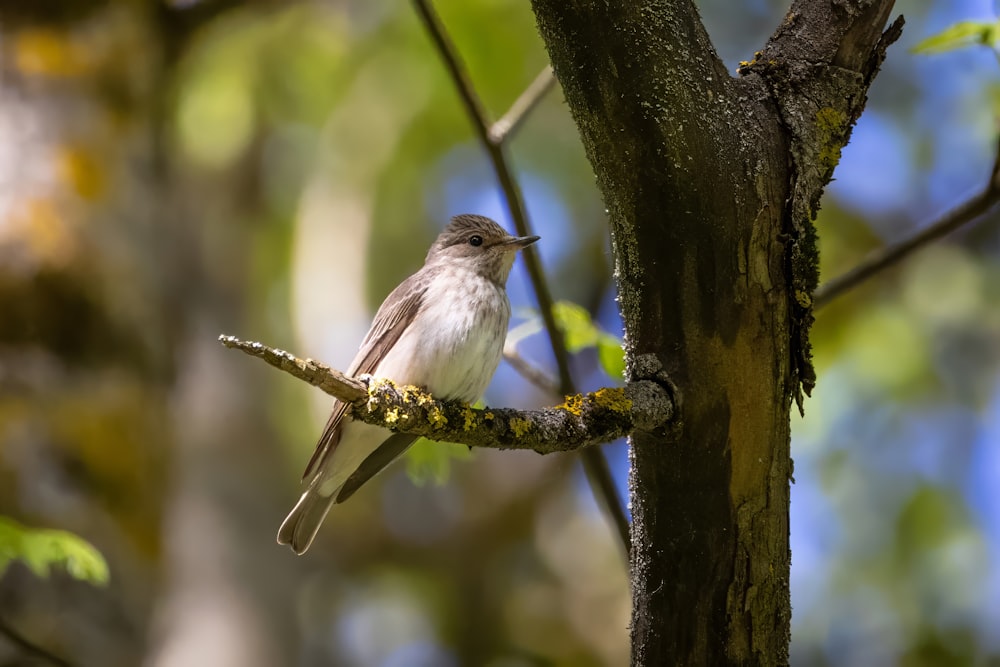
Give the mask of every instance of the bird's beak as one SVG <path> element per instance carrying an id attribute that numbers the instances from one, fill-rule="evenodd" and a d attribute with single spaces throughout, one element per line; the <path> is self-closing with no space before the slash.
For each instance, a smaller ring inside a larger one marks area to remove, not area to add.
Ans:
<path id="1" fill-rule="evenodd" d="M 504 242 L 503 245 L 515 250 L 520 250 L 534 243 L 541 238 L 538 236 L 526 236 L 524 237 L 514 237 Z"/>

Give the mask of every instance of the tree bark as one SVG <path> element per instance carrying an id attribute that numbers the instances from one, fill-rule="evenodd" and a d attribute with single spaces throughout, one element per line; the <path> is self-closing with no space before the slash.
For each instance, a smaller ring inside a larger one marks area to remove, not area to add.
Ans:
<path id="1" fill-rule="evenodd" d="M 812 294 L 817 278 L 812 216 L 866 98 L 868 87 L 901 23 L 882 35 L 893 0 L 798 0 L 765 48 L 733 78 L 717 56 L 690 0 L 611 3 L 594 0 L 532 0 L 539 27 L 608 208 L 630 378 L 650 377 L 650 354 L 679 388 L 679 425 L 668 430 L 635 433 L 631 438 L 632 578 L 632 665 L 787 664 L 790 610 L 788 518 L 791 471 L 789 417 L 792 399 L 811 389 L 813 380 L 808 344 Z"/>

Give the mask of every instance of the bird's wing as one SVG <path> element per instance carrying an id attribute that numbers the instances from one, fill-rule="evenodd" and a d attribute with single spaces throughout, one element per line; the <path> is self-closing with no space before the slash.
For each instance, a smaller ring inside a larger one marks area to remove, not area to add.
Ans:
<path id="1" fill-rule="evenodd" d="M 426 277 L 419 272 L 403 282 L 388 296 L 379 309 L 371 326 L 347 374 L 352 377 L 374 371 L 380 361 L 412 322 L 422 306 L 427 287 Z M 303 480 L 318 470 L 335 449 L 339 441 L 343 419 L 349 408 L 348 404 L 335 399 L 332 411 L 320 439 L 303 475 Z"/>
<path id="2" fill-rule="evenodd" d="M 347 480 L 342 486 L 336 497 L 336 503 L 342 503 L 352 495 L 363 485 L 394 460 L 405 452 L 417 438 L 417 436 L 404 433 L 397 433 L 392 435 L 367 457 L 358 468 Z"/>

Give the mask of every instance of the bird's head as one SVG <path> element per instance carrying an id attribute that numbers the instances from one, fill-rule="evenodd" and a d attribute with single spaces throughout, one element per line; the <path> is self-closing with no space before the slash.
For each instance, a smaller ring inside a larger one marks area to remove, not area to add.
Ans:
<path id="1" fill-rule="evenodd" d="M 517 251 L 537 241 L 539 236 L 515 237 L 509 234 L 496 222 L 483 216 L 464 214 L 453 217 L 431 247 L 425 261 L 425 265 L 452 266 L 473 271 L 502 286 L 506 282 Z"/>

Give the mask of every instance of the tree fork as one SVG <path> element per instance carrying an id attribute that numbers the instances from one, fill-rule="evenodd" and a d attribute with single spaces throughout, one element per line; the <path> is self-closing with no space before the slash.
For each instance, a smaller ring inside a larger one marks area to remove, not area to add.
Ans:
<path id="1" fill-rule="evenodd" d="M 798 0 L 759 57 L 734 79 L 717 56 L 691 0 L 608 3 L 585 0 L 532 0 L 539 28 L 608 208 L 630 378 L 639 371 L 638 359 L 654 354 L 684 396 L 677 427 L 665 433 L 636 433 L 630 438 L 632 530 L 632 665 L 787 664 L 790 622 L 788 516 L 791 469 L 789 419 L 792 398 L 812 385 L 808 332 L 817 269 L 811 218 L 893 34 L 881 35 L 893 1 Z"/>

